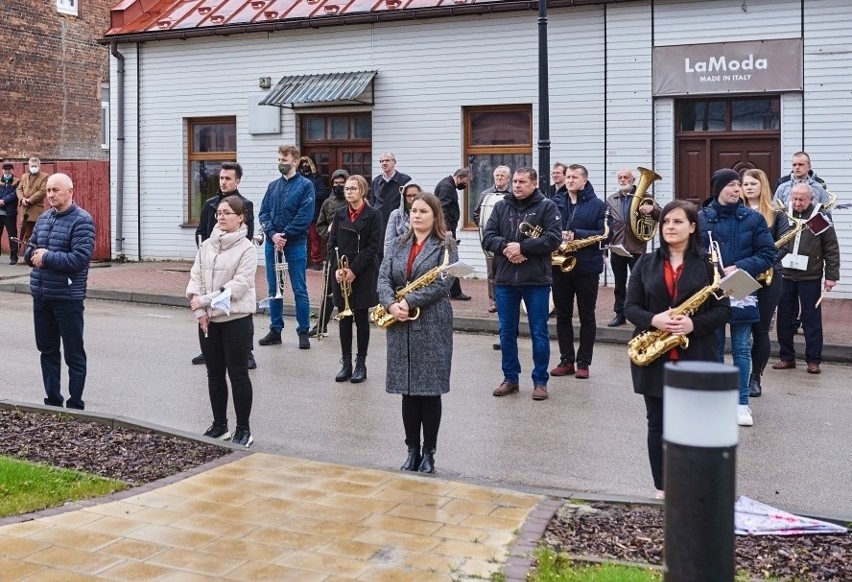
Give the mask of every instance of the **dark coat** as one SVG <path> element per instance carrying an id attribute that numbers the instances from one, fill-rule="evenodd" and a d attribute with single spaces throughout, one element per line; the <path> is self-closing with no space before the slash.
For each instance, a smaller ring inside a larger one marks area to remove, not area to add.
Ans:
<path id="1" fill-rule="evenodd" d="M 633 185 L 631 193 L 627 194 L 620 190 L 608 197 L 606 201 L 610 216 L 612 232 L 610 238 L 610 245 L 623 245 L 626 250 L 634 255 L 644 254 L 647 249 L 647 243 L 636 237 L 631 226 L 631 217 L 628 212 L 637 188 Z M 650 215 L 654 220 L 658 221 L 662 210 L 656 203 Z M 653 198 L 650 193 L 646 193 L 643 198 Z M 629 201 L 627 213 L 625 210 L 625 200 Z"/>
<path id="2" fill-rule="evenodd" d="M 446 223 L 447 229 L 456 235 L 460 218 L 460 209 L 458 199 L 458 191 L 456 188 L 455 181 L 452 176 L 448 176 L 440 181 L 435 188 L 434 193 L 440 200 Z"/>
<path id="3" fill-rule="evenodd" d="M 737 205 L 720 205 L 715 197 L 706 202 L 704 207 L 699 213 L 699 225 L 703 240 L 702 248 L 708 248 L 709 242 L 708 232 L 712 233 L 713 240 L 719 244 L 723 266 L 735 265 L 755 278 L 774 264 L 777 252 L 765 219 L 760 213 L 744 206 L 741 200 Z"/>
<path id="4" fill-rule="evenodd" d="M 651 320 L 656 315 L 682 303 L 701 289 L 712 283 L 713 276 L 712 265 L 706 257 L 688 253 L 684 259 L 683 270 L 677 285 L 677 297 L 672 301 L 666 287 L 664 275 L 664 255 L 661 248 L 640 257 L 631 272 L 624 312 L 626 318 L 636 326 L 632 337 L 651 328 Z M 730 302 L 727 298 L 719 300 L 712 296 L 701 305 L 693 316 L 694 331 L 688 335 L 689 345 L 679 353 L 681 360 L 706 361 L 717 361 L 717 349 L 716 330 L 727 323 L 731 314 Z M 631 363 L 634 392 L 650 396 L 663 397 L 664 364 L 670 359 L 667 354 L 644 367 Z"/>
<path id="5" fill-rule="evenodd" d="M 512 194 L 508 194 L 495 205 L 484 231 L 482 246 L 484 250 L 494 253 L 495 284 L 500 285 L 522 286 L 533 285 L 550 285 L 552 281 L 551 254 L 558 247 L 562 240 L 560 215 L 556 205 L 539 191 L 537 190 L 525 200 L 519 200 Z M 528 259 L 518 264 L 512 263 L 502 254 L 509 242 L 520 242 L 521 252 Z M 518 225 L 523 222 L 542 227 L 542 234 L 536 238 L 529 238 L 520 233 Z"/>
<path id="6" fill-rule="evenodd" d="M 817 237 L 808 227 L 804 227 L 799 237 L 798 254 L 808 256 L 808 267 L 805 271 L 793 269 L 783 268 L 783 278 L 794 281 L 822 280 L 823 276 L 828 280 L 836 281 L 840 279 L 840 257 L 839 244 L 836 229 L 832 226 Z M 809 219 L 813 212 L 813 205 L 809 205 L 802 213 L 793 211 L 793 218 L 805 220 Z M 794 251 L 795 239 L 787 244 L 786 248 L 789 253 Z"/>
<path id="7" fill-rule="evenodd" d="M 19 182 L 13 177 L 10 183 L 0 180 L 0 200 L 4 200 L 4 205 L 2 208 L 7 216 L 13 217 L 17 216 L 17 209 L 18 201 L 16 192 Z M 12 233 L 8 236 L 15 236 L 16 233 Z"/>
<path id="8" fill-rule="evenodd" d="M 330 258 L 331 273 L 338 269 L 335 248 L 337 248 L 340 257 L 346 256 L 351 270 L 355 273 L 349 304 L 352 309 L 367 309 L 375 306 L 379 302 L 376 291 L 379 266 L 379 257 L 383 247 L 384 235 L 381 213 L 367 203 L 354 223 L 350 220 L 348 204 L 338 211 L 331 229 L 327 253 Z M 344 304 L 339 285 L 335 277 L 331 277 L 335 304 L 340 310 Z"/>
<path id="9" fill-rule="evenodd" d="M 208 239 L 217 223 L 216 213 L 219 205 L 224 198 L 229 195 L 234 195 L 240 198 L 243 202 L 246 209 L 245 222 L 247 229 L 246 237 L 251 241 L 254 235 L 254 218 L 253 203 L 236 190 L 228 195 L 224 194 L 220 191 L 217 195 L 209 198 L 205 201 L 202 207 L 201 214 L 195 233 L 196 244 L 200 235 L 202 242 Z"/>
<path id="10" fill-rule="evenodd" d="M 572 206 L 567 190 L 559 190 L 552 199 L 559 209 L 563 231 L 572 231 L 576 240 L 602 235 L 604 231 L 605 221 L 606 203 L 597 197 L 591 182 L 587 182 L 586 186 L 577 194 L 577 203 Z M 603 253 L 601 246 L 604 242 L 582 248 L 574 253 L 578 263 L 570 273 L 579 275 L 584 274 L 599 274 L 603 272 Z"/>
<path id="11" fill-rule="evenodd" d="M 339 196 L 332 194 L 322 204 L 316 226 L 318 234 L 322 238 L 323 243 L 327 245 L 330 232 L 330 228 L 334 221 L 336 215 L 347 203 L 343 195 Z"/>
<path id="12" fill-rule="evenodd" d="M 386 391 L 390 393 L 421 396 L 441 395 L 449 391 L 453 345 L 453 310 L 448 296 L 453 277 L 443 278 L 439 278 L 433 283 L 406 296 L 409 306 L 420 308 L 419 317 L 414 321 L 396 324 L 387 329 L 387 352 Z M 386 308 L 395 301 L 395 291 L 423 275 L 433 268 L 443 263 L 445 251 L 443 244 L 433 235 L 426 242 L 414 261 L 411 278 L 406 278 L 408 261 L 414 238 L 393 244 L 383 259 L 378 284 L 379 301 Z M 457 262 L 458 256 L 455 244 L 450 243 L 449 263 Z"/>
<path id="13" fill-rule="evenodd" d="M 410 176 L 397 171 L 388 183 L 381 174 L 374 178 L 371 183 L 371 189 L 368 198 L 369 203 L 380 211 L 383 218 L 383 225 L 387 224 L 390 215 L 393 210 L 399 207 L 401 198 L 401 188 L 411 181 Z"/>
<path id="14" fill-rule="evenodd" d="M 329 196 L 331 192 L 328 179 L 317 172 L 317 168 L 312 159 L 308 156 L 302 156 L 299 160 L 299 168 L 305 163 L 309 164 L 310 172 L 306 174 L 299 171 L 305 177 L 314 185 L 315 192 L 314 213 L 311 223 L 317 223 L 322 205 Z"/>
<path id="15" fill-rule="evenodd" d="M 52 208 L 41 215 L 34 227 L 30 242 L 38 247 L 46 248 L 48 252 L 44 254 L 42 268 L 34 267 L 30 275 L 30 289 L 33 296 L 52 299 L 81 301 L 85 299 L 89 266 L 94 249 L 95 225 L 92 216 L 74 203 L 61 214 Z M 33 248 L 28 245 L 23 260 L 32 267 Z"/>

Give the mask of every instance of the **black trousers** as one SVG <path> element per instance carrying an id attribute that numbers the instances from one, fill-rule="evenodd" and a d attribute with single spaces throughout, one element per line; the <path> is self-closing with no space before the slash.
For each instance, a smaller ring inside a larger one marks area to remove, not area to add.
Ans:
<path id="1" fill-rule="evenodd" d="M 441 396 L 416 396 L 402 395 L 402 415 L 406 438 L 405 442 L 407 446 L 420 446 L 421 425 L 423 430 L 423 446 L 427 449 L 435 449 L 439 430 L 442 412 L 442 403 Z"/>
<path id="2" fill-rule="evenodd" d="M 353 325 L 353 320 L 357 328 L 357 355 L 367 357 L 370 335 L 370 326 L 367 307 L 362 309 L 353 309 L 354 316 L 346 317 L 341 320 L 339 325 L 341 348 L 344 358 L 352 355 Z"/>
<path id="3" fill-rule="evenodd" d="M 632 255 L 628 258 L 610 251 L 610 263 L 614 278 L 614 311 L 616 315 L 623 315 L 623 311 L 626 298 L 626 292 L 628 277 L 628 270 L 632 270 L 640 255 Z"/>
<path id="4" fill-rule="evenodd" d="M 553 267 L 553 295 L 557 316 L 556 328 L 561 361 L 576 363 L 578 367 L 587 367 L 591 364 L 596 336 L 596 324 L 595 309 L 599 286 L 599 274 L 587 274 L 563 273 L 559 268 Z M 575 296 L 580 322 L 579 345 L 575 358 L 573 314 Z"/>
<path id="5" fill-rule="evenodd" d="M 18 244 L 10 239 L 17 237 L 17 217 L 15 216 L 2 215 L 0 218 L 0 239 L 2 239 L 2 235 L 5 228 L 9 240 L 10 254 L 10 258 L 15 261 L 18 259 Z"/>
<path id="6" fill-rule="evenodd" d="M 771 285 L 757 291 L 760 320 L 752 325 L 753 342 L 751 355 L 752 363 L 751 369 L 753 376 L 761 376 L 769 360 L 771 348 L 769 333 L 773 316 L 780 300 L 783 287 L 783 282 L 780 271 L 775 271 Z"/>
<path id="7" fill-rule="evenodd" d="M 253 390 L 248 371 L 248 359 L 252 345 L 253 329 L 253 320 L 251 316 L 247 316 L 220 323 L 209 323 L 207 338 L 199 327 L 199 339 L 208 374 L 208 389 L 214 421 L 220 424 L 227 424 L 228 387 L 225 379 L 226 371 L 231 383 L 237 426 L 249 428 L 249 419 L 252 406 Z"/>
<path id="8" fill-rule="evenodd" d="M 646 408 L 646 414 L 648 430 L 647 437 L 647 446 L 652 476 L 655 488 L 664 491 L 663 470 L 663 397 L 644 396 Z"/>

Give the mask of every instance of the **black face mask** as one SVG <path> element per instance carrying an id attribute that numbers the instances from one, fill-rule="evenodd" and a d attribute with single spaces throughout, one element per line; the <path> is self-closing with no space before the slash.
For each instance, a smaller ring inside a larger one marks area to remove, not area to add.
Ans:
<path id="1" fill-rule="evenodd" d="M 9 175 L 10 176 L 3 175 L 2 178 L 3 181 L 9 183 L 13 180 L 13 176 Z"/>
<path id="2" fill-rule="evenodd" d="M 460 184 L 456 184 L 456 189 L 460 191 L 465 189 L 467 186 L 466 184 L 462 183 Z"/>
<path id="3" fill-rule="evenodd" d="M 332 190 L 333 188 L 333 193 L 338 197 L 342 197 L 344 194 L 344 185 L 333 185 Z"/>
<path id="4" fill-rule="evenodd" d="M 311 174 L 311 171 L 309 166 L 302 166 L 301 168 L 300 166 L 300 171 L 303 175 L 307 176 Z"/>

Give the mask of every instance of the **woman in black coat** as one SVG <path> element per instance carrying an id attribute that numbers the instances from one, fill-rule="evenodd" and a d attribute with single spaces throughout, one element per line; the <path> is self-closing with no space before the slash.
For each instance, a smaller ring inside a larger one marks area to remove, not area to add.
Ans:
<path id="1" fill-rule="evenodd" d="M 370 335 L 368 310 L 378 304 L 377 289 L 379 256 L 384 242 L 383 219 L 380 211 L 370 206 L 366 199 L 369 184 L 361 175 L 353 175 L 348 178 L 344 187 L 344 193 L 347 203 L 336 215 L 330 233 L 327 256 L 332 257 L 335 274 L 333 285 L 334 301 L 340 314 L 345 308 L 344 298 L 341 292 L 341 281 L 351 285 L 351 293 L 346 301 L 353 314 L 340 318 L 340 337 L 342 353 L 342 368 L 335 378 L 337 382 L 351 381 L 358 384 L 366 379 L 366 359 Z M 352 365 L 352 332 L 353 318 L 357 329 L 357 351 L 354 372 Z M 338 258 L 342 264 L 344 256 L 349 267 L 341 269 Z"/>
<path id="2" fill-rule="evenodd" d="M 660 245 L 657 250 L 640 257 L 631 273 L 625 307 L 625 317 L 636 326 L 634 336 L 651 329 L 686 335 L 689 341 L 688 347 L 684 349 L 675 348 L 644 367 L 630 362 L 634 392 L 644 395 L 648 424 L 647 447 L 657 498 L 662 498 L 664 489 L 662 441 L 663 427 L 663 386 L 664 364 L 669 361 L 688 360 L 717 361 L 716 330 L 724 325 L 730 317 L 730 302 L 726 299 L 718 299 L 712 295 L 704 301 L 692 316 L 672 315 L 671 311 L 705 287 L 711 285 L 714 277 L 713 267 L 705 250 L 701 249 L 697 207 L 687 201 L 677 200 L 665 205 L 660 216 Z"/>

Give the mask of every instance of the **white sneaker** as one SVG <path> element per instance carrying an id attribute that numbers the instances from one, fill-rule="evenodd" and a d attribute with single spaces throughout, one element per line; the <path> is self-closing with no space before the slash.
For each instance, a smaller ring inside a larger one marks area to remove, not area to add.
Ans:
<path id="1" fill-rule="evenodd" d="M 748 427 L 753 426 L 754 422 L 752 416 L 752 411 L 748 405 L 738 405 L 737 418 L 737 422 L 739 426 L 744 426 Z"/>

